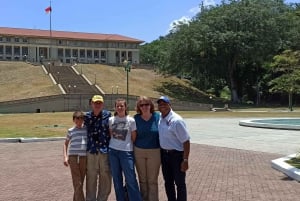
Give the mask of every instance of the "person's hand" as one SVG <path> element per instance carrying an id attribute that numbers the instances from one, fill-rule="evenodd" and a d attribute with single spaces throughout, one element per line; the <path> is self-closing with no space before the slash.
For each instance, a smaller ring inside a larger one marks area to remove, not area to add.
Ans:
<path id="1" fill-rule="evenodd" d="M 64 160 L 64 164 L 67 168 L 69 164 L 68 160 L 68 157 L 65 157 Z"/>
<path id="2" fill-rule="evenodd" d="M 187 171 L 189 167 L 188 164 L 188 160 L 183 160 L 181 164 L 181 170 L 182 172 L 186 172 Z"/>

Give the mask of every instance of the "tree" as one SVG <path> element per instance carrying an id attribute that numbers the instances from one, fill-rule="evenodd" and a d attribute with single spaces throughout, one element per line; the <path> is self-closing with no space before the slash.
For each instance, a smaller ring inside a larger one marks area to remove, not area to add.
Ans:
<path id="1" fill-rule="evenodd" d="M 289 108 L 291 112 L 292 110 L 293 101 L 292 98 L 294 93 L 299 93 L 300 91 L 300 51 L 285 50 L 279 55 L 274 56 L 274 60 L 271 64 L 270 66 L 272 70 L 275 74 L 276 78 L 275 78 L 269 82 L 270 87 L 271 85 L 270 92 L 273 92 L 271 93 L 278 92 L 288 94 L 289 102 Z"/>
<path id="2" fill-rule="evenodd" d="M 300 21 L 297 13 L 300 13 L 298 7 L 284 4 L 284 0 L 228 0 L 226 1 L 221 1 L 221 5 L 213 7 L 206 7 L 200 4 L 201 10 L 190 22 L 177 24 L 169 34 L 153 43 L 154 46 L 149 46 L 151 50 L 151 56 L 155 61 L 156 66 L 161 72 L 173 74 L 188 74 L 192 76 L 193 85 L 202 90 L 211 92 L 217 95 L 224 87 L 228 86 L 231 92 L 231 102 L 240 102 L 242 97 L 248 97 L 259 102 L 260 90 L 269 93 L 268 87 L 263 78 L 266 72 L 264 65 L 272 61 L 273 56 L 286 49 L 293 48 L 295 49 L 300 48 Z M 141 50 L 141 54 L 145 52 Z"/>

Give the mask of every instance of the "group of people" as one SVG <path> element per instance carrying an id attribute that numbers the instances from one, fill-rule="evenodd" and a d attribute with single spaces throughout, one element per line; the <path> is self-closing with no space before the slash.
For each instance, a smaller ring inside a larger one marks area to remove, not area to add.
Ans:
<path id="1" fill-rule="evenodd" d="M 117 99 L 115 102 L 115 110 L 113 115 L 108 111 L 104 109 L 104 102 L 103 97 L 99 95 L 94 95 L 91 100 L 91 111 L 84 113 L 80 111 L 74 112 L 73 117 L 74 126 L 68 130 L 64 146 L 64 166 L 70 166 L 74 190 L 73 201 L 107 201 L 111 190 L 111 183 L 113 179 L 114 188 L 117 201 L 159 201 L 158 178 L 161 166 L 165 185 L 165 191 L 169 201 L 187 201 L 187 194 L 185 178 L 188 167 L 188 160 L 190 149 L 190 138 L 185 123 L 180 115 L 174 112 L 171 107 L 171 103 L 168 97 L 162 95 L 157 101 L 157 106 L 159 113 L 155 111 L 154 103 L 148 97 L 140 96 L 136 103 L 136 114 L 132 117 L 128 115 L 127 104 L 125 99 Z M 85 176 L 86 178 L 86 195 L 84 195 L 83 187 Z M 136 176 L 136 170 L 138 175 L 138 180 Z"/>

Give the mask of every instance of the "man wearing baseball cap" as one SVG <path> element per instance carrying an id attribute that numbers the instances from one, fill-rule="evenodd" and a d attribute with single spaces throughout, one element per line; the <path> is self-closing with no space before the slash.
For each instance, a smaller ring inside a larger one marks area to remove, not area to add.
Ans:
<path id="1" fill-rule="evenodd" d="M 187 197 L 186 182 L 185 183 L 186 172 L 188 168 L 188 160 L 190 149 L 190 137 L 187 130 L 185 123 L 180 115 L 179 115 L 172 110 L 171 105 L 170 99 L 166 96 L 161 96 L 157 101 L 158 106 L 158 110 L 162 113 L 158 124 L 160 147 L 161 145 L 161 154 L 162 170 L 163 176 L 165 183 L 165 190 L 169 201 L 186 201 Z"/>
<path id="2" fill-rule="evenodd" d="M 112 179 L 109 166 L 108 159 L 108 149 L 110 138 L 109 131 L 109 127 L 108 120 L 111 115 L 109 111 L 103 109 L 104 107 L 104 98 L 100 95 L 94 95 L 91 100 L 92 111 L 87 112 L 85 116 L 84 122 L 87 128 L 87 161 L 86 196 L 86 201 L 91 201 L 102 200 L 100 201 L 108 200 L 109 195 L 111 191 L 111 183 Z"/>

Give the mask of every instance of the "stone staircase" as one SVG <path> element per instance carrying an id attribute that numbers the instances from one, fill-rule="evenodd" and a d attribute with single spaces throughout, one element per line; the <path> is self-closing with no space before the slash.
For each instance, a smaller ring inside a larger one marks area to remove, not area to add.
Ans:
<path id="1" fill-rule="evenodd" d="M 46 67 L 47 71 L 51 73 L 53 78 L 55 79 L 56 83 L 60 84 L 64 90 L 67 94 L 97 94 L 102 93 L 94 85 L 90 85 L 81 75 L 76 73 L 71 66 L 65 66 L 55 65 L 50 67 Z"/>

